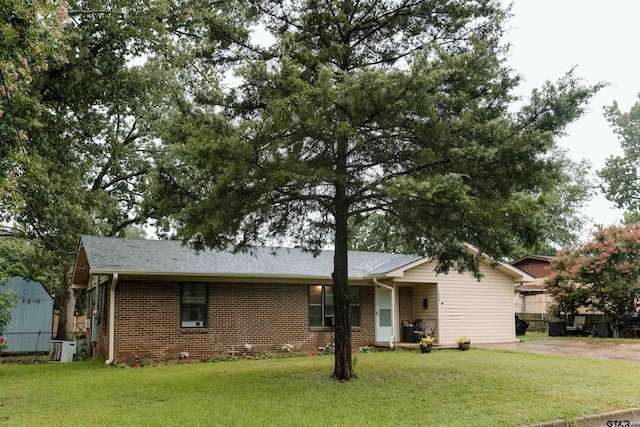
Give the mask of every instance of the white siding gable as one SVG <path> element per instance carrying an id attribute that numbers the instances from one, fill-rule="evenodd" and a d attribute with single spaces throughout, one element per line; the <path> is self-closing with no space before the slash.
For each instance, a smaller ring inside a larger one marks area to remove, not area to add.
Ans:
<path id="1" fill-rule="evenodd" d="M 459 336 L 467 336 L 475 343 L 492 342 L 510 342 L 515 340 L 515 328 L 513 298 L 514 286 L 511 278 L 498 270 L 486 265 L 480 265 L 483 278 L 479 281 L 470 274 L 453 273 L 436 275 L 434 270 L 435 262 L 431 261 L 404 271 L 403 277 L 396 279 L 398 284 L 412 283 L 414 287 L 414 304 L 423 298 L 415 298 L 429 295 L 429 316 L 437 306 L 437 333 L 438 343 L 446 345 L 454 344 Z M 433 290 L 436 283 L 437 291 Z"/>

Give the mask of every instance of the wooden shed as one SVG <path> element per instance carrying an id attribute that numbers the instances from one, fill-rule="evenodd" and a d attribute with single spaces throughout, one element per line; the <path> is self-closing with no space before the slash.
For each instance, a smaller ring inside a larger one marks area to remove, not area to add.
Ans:
<path id="1" fill-rule="evenodd" d="M 49 351 L 52 332 L 54 299 L 40 282 L 30 281 L 18 276 L 14 276 L 9 279 L 7 286 L 0 290 L 13 290 L 17 295 L 17 306 L 12 309 L 12 318 L 3 335 L 6 339 L 6 346 L 5 353 L 26 353 L 45 352 Z"/>

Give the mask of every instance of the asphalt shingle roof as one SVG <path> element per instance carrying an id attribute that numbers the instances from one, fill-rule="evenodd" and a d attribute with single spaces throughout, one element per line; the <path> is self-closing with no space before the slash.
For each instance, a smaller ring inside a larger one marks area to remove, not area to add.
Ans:
<path id="1" fill-rule="evenodd" d="M 256 247 L 246 253 L 235 253 L 209 250 L 197 252 L 178 241 L 162 240 L 129 239 L 83 235 L 82 244 L 87 255 L 90 269 L 94 271 L 108 272 L 201 274 L 224 275 L 253 275 L 331 277 L 333 269 L 333 250 L 323 250 L 316 256 L 299 248 Z M 386 253 L 349 251 L 349 277 L 359 277 L 371 275 L 379 275 L 390 272 L 419 260 L 419 256 Z"/>

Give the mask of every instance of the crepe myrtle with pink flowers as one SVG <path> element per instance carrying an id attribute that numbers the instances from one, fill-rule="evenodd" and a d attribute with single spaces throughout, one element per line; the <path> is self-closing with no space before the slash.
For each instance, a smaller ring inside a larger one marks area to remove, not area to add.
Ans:
<path id="1" fill-rule="evenodd" d="M 552 264 L 552 275 L 546 283 L 547 288 L 556 300 L 556 314 L 565 313 L 575 313 L 578 307 L 583 306 L 592 311 L 602 313 L 607 319 L 615 321 L 621 319 L 624 313 L 636 311 L 637 303 L 640 292 L 640 223 L 620 226 L 612 226 L 595 231 L 589 241 L 572 249 L 563 249 Z"/>

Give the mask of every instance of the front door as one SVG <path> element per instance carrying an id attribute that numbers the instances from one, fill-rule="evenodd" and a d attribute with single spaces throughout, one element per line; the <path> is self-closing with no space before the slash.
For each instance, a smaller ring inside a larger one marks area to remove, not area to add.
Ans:
<path id="1" fill-rule="evenodd" d="M 392 334 L 392 317 L 391 290 L 381 287 L 376 287 L 376 341 L 381 342 L 388 342 Z"/>

